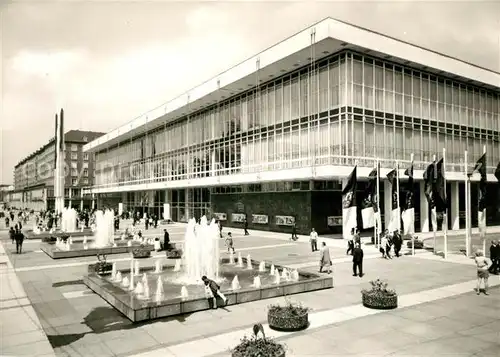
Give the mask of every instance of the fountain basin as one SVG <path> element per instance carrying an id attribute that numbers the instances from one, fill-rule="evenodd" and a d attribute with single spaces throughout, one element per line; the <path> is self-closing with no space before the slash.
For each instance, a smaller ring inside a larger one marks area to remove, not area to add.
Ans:
<path id="1" fill-rule="evenodd" d="M 93 232 L 89 228 L 85 228 L 82 232 L 78 230 L 79 231 L 73 232 L 65 232 L 58 230 L 52 233 L 48 231 L 41 232 L 40 234 L 35 234 L 32 229 L 27 230 L 23 230 L 26 239 L 40 239 L 52 237 L 60 237 L 69 235 L 73 238 L 77 237 L 92 236 Z"/>
<path id="2" fill-rule="evenodd" d="M 72 243 L 70 250 L 61 249 L 54 244 L 47 243 L 43 243 L 40 245 L 40 249 L 53 259 L 63 259 L 90 256 L 95 256 L 98 254 L 104 255 L 130 253 L 134 249 L 140 246 L 141 243 L 132 241 L 132 246 L 128 246 L 126 241 L 114 241 L 118 245 L 115 247 L 112 246 L 100 248 L 90 247 L 88 249 L 84 249 L 82 243 Z M 153 251 L 154 249 L 153 245 L 144 245 L 144 249 L 147 249 Z"/>
<path id="3" fill-rule="evenodd" d="M 139 298 L 120 285 L 111 281 L 109 276 L 100 276 L 94 272 L 83 277 L 84 284 L 92 290 L 125 316 L 134 322 L 144 321 L 209 309 L 209 304 L 205 294 L 203 285 L 187 285 L 188 297 L 184 299 L 180 297 L 182 283 L 176 281 L 176 277 L 180 274 L 173 272 L 173 266 L 168 266 L 160 273 L 154 273 L 154 267 L 145 268 L 141 269 L 141 273 L 148 273 L 148 284 L 152 293 L 151 299 L 145 300 Z M 333 277 L 299 271 L 299 281 L 287 281 L 277 285 L 273 283 L 274 277 L 269 275 L 270 264 L 266 264 L 267 273 L 258 272 L 259 262 L 252 260 L 253 270 L 237 267 L 233 265 L 228 265 L 228 259 L 223 259 L 220 266 L 220 273 L 224 280 L 219 283 L 221 290 L 228 299 L 227 305 L 234 305 L 252 301 L 318 290 L 333 288 Z M 163 277 L 164 296 L 160 301 L 156 300 L 153 293 L 156 289 L 156 281 L 159 275 Z M 237 274 L 242 288 L 234 291 L 231 288 L 231 281 Z M 260 275 L 262 284 L 260 288 L 252 288 L 253 279 L 256 275 Z M 119 270 L 124 277 L 130 274 L 130 269 Z M 276 265 L 276 268 L 281 270 L 284 268 Z"/>

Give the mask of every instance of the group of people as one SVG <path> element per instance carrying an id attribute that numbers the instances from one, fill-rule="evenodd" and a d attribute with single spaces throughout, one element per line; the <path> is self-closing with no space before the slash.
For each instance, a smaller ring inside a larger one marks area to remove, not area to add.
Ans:
<path id="1" fill-rule="evenodd" d="M 382 233 L 379 250 L 383 258 L 388 259 L 392 259 L 391 252 L 392 248 L 394 250 L 394 254 L 396 257 L 400 257 L 400 255 L 403 243 L 403 239 L 401 233 L 397 230 L 391 233 L 387 229 Z"/>

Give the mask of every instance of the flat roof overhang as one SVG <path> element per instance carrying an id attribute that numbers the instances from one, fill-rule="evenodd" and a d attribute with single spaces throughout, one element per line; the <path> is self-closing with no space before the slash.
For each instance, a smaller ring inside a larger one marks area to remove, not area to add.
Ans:
<path id="1" fill-rule="evenodd" d="M 333 19 L 327 18 L 271 47 L 172 100 L 85 145 L 82 149 L 86 152 L 97 152 L 121 142 L 203 109 L 254 87 L 259 83 L 263 83 L 307 65 L 311 63 L 312 51 L 311 46 L 313 33 L 315 34 L 314 51 L 316 61 L 339 51 L 348 49 L 438 75 L 497 92 L 500 87 L 500 74 L 442 54 L 432 51 L 362 28 Z"/>

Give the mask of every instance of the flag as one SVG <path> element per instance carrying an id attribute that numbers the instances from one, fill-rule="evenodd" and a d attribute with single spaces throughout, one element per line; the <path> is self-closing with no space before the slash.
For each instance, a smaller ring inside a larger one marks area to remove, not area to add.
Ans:
<path id="1" fill-rule="evenodd" d="M 399 178 L 397 169 L 394 169 L 387 174 L 388 179 L 391 184 L 391 198 L 392 196 L 391 205 L 391 213 L 389 225 L 389 232 L 393 232 L 400 229 L 400 212 L 398 192 L 398 182 Z"/>
<path id="2" fill-rule="evenodd" d="M 428 165 L 428 166 L 424 172 L 423 176 L 424 182 L 424 192 L 431 210 L 431 222 L 434 233 L 437 229 L 436 203 L 435 198 L 435 192 L 434 188 L 436 179 L 435 180 L 436 172 L 436 165 L 435 161 Z"/>
<path id="3" fill-rule="evenodd" d="M 364 197 L 361 203 L 361 212 L 363 225 L 363 229 L 371 228 L 375 226 L 375 207 L 374 196 L 376 196 L 377 184 L 377 178 L 378 176 L 376 167 L 369 173 L 369 182 L 364 194 Z"/>
<path id="4" fill-rule="evenodd" d="M 415 231 L 414 230 L 415 217 L 414 204 L 414 193 L 413 162 L 410 167 L 405 170 L 404 175 L 408 176 L 408 180 L 406 188 L 404 206 L 404 210 L 402 214 L 403 228 L 405 235 L 413 235 Z"/>
<path id="5" fill-rule="evenodd" d="M 348 178 L 347 183 L 342 192 L 343 218 L 343 235 L 345 239 L 350 239 L 350 233 L 352 229 L 357 227 L 357 213 L 356 200 L 357 178 L 357 166 L 355 166 L 352 172 Z"/>
<path id="6" fill-rule="evenodd" d="M 480 174 L 480 178 L 478 196 L 478 225 L 481 234 L 484 233 L 483 230 L 486 226 L 486 188 L 487 176 L 486 167 L 487 163 L 486 158 L 486 152 L 481 157 L 476 163 L 472 173 L 478 172 Z"/>
<path id="7" fill-rule="evenodd" d="M 494 175 L 500 183 L 500 162 L 499 162 L 495 171 Z"/>
<path id="8" fill-rule="evenodd" d="M 436 211 L 446 213 L 447 209 L 446 185 L 444 167 L 444 159 L 442 158 L 437 162 L 436 167 L 435 183 L 434 188 L 435 193 L 434 194 L 436 198 Z"/>

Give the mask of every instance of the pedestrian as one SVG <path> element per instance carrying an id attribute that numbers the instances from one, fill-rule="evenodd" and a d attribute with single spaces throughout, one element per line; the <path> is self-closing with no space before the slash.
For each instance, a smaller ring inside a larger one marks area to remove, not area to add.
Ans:
<path id="1" fill-rule="evenodd" d="M 164 237 L 163 248 L 164 250 L 168 250 L 170 245 L 169 242 L 169 234 L 167 230 L 168 229 L 164 229 Z"/>
<path id="2" fill-rule="evenodd" d="M 383 236 L 382 234 L 379 250 L 382 255 L 382 259 L 383 258 L 387 259 L 386 251 L 386 247 L 388 244 L 387 238 L 385 234 Z"/>
<path id="3" fill-rule="evenodd" d="M 24 236 L 24 235 L 20 229 L 18 229 L 15 234 L 16 248 L 16 253 L 18 254 L 22 254 L 22 245 L 25 237 Z"/>
<path id="4" fill-rule="evenodd" d="M 477 268 L 477 286 L 476 291 L 478 296 L 481 291 L 480 287 L 482 281 L 484 286 L 484 294 L 488 296 L 488 283 L 489 273 L 488 269 L 490 265 L 486 257 L 484 257 L 482 250 L 478 250 L 475 255 L 475 261 Z"/>
<path id="5" fill-rule="evenodd" d="M 312 252 L 318 251 L 317 243 L 318 235 L 314 228 L 312 228 L 310 235 L 310 240 L 311 248 Z"/>
<path id="6" fill-rule="evenodd" d="M 292 232 L 291 239 L 292 241 L 296 241 L 298 239 L 297 232 L 296 223 L 293 223 L 292 228 Z"/>
<path id="7" fill-rule="evenodd" d="M 327 268 L 327 273 L 330 274 L 331 272 L 331 265 L 332 265 L 329 248 L 327 247 L 325 242 L 322 242 L 322 247 L 320 253 L 320 265 L 319 272 L 321 273 L 323 272 L 323 268 Z"/>
<path id="8" fill-rule="evenodd" d="M 9 235 L 11 239 L 13 245 L 15 242 L 15 236 L 16 232 L 14 228 L 12 227 L 10 227 L 9 231 Z"/>
<path id="9" fill-rule="evenodd" d="M 353 276 L 358 276 L 358 270 L 359 272 L 359 277 L 361 277 L 364 275 L 363 272 L 363 263 L 364 253 L 361 247 L 361 244 L 357 243 L 353 251 Z"/>
<path id="10" fill-rule="evenodd" d="M 228 235 L 226 239 L 225 240 L 226 245 L 228 250 L 228 254 L 229 253 L 231 249 L 233 253 L 235 252 L 233 239 L 232 237 L 232 233 L 230 232 L 228 232 Z"/>
<path id="11" fill-rule="evenodd" d="M 401 234 L 400 234 L 398 230 L 394 231 L 393 236 L 394 252 L 397 258 L 398 256 L 399 258 L 402 245 L 403 243 Z"/>
<path id="12" fill-rule="evenodd" d="M 227 303 L 227 299 L 224 295 L 220 290 L 220 286 L 214 281 L 210 279 L 206 276 L 202 276 L 202 280 L 204 283 L 206 296 L 209 302 L 209 306 L 211 301 L 213 302 L 212 306 L 214 310 L 215 309 L 217 308 L 217 297 L 219 297 L 223 300 L 224 304 L 224 307 Z"/>
<path id="13" fill-rule="evenodd" d="M 244 234 L 245 236 L 249 235 L 248 228 L 248 221 L 246 217 L 245 216 L 244 223 Z"/>
<path id="14" fill-rule="evenodd" d="M 499 241 L 493 240 L 491 242 L 490 251 L 490 255 L 491 265 L 489 269 L 489 272 L 493 274 L 497 274 L 500 270 L 500 246 L 498 242 Z"/>

